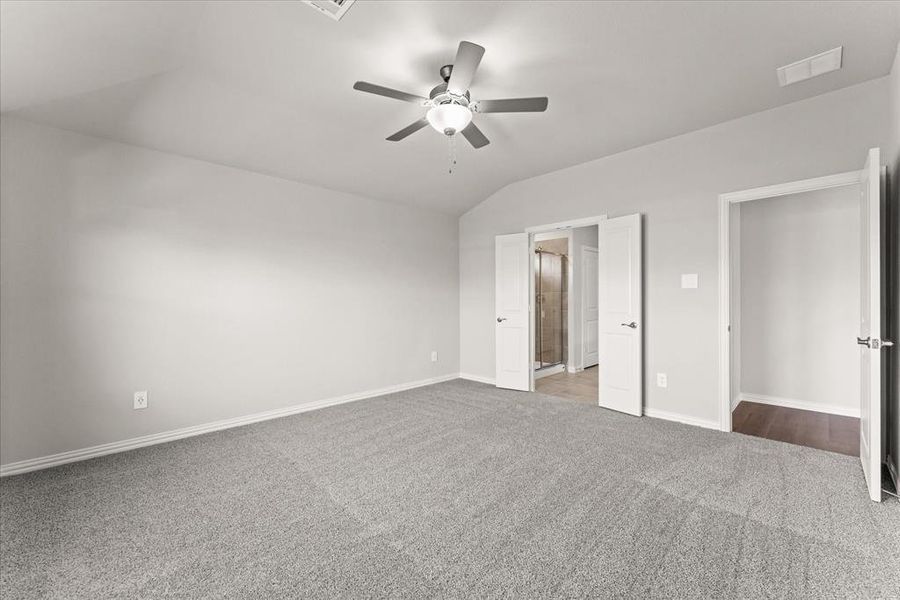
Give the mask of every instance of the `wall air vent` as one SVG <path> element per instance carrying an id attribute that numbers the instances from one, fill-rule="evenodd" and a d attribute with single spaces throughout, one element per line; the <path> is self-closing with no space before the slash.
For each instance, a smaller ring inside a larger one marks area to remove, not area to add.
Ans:
<path id="1" fill-rule="evenodd" d="M 840 69 L 842 65 L 842 46 L 833 49 L 779 68 L 777 70 L 778 81 L 782 87 Z"/>
<path id="2" fill-rule="evenodd" d="M 301 0 L 305 3 L 337 21 L 340 20 L 350 7 L 356 0 Z"/>

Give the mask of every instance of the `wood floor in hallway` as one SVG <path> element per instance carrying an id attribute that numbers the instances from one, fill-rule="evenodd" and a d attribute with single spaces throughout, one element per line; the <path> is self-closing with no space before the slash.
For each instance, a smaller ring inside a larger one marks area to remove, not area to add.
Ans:
<path id="1" fill-rule="evenodd" d="M 598 368 L 594 366 L 577 373 L 568 373 L 567 371 L 535 380 L 536 391 L 544 394 L 594 403 L 598 403 Z"/>
<path id="2" fill-rule="evenodd" d="M 743 401 L 734 409 L 732 417 L 732 431 L 764 438 L 855 456 L 859 456 L 859 438 L 860 426 L 858 418 L 823 413 Z"/>

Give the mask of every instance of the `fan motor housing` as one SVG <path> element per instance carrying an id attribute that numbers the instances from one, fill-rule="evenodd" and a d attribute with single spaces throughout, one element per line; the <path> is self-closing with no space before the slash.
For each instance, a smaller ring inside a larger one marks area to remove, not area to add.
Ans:
<path id="1" fill-rule="evenodd" d="M 433 104 L 437 105 L 451 103 L 456 104 L 460 104 L 464 106 L 468 106 L 470 102 L 470 95 L 468 91 L 463 95 L 458 95 L 447 91 L 447 82 L 440 84 L 431 90 L 429 97 Z"/>

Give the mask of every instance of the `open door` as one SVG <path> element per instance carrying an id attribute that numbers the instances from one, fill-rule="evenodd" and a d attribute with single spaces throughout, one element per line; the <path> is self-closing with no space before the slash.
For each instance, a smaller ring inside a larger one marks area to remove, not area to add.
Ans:
<path id="1" fill-rule="evenodd" d="M 583 368 L 588 368 L 598 364 L 598 294 L 599 290 L 598 281 L 598 248 L 582 247 L 582 326 Z"/>
<path id="2" fill-rule="evenodd" d="M 496 357 L 495 382 L 497 387 L 526 391 L 530 391 L 531 377 L 530 351 L 529 270 L 529 237 L 527 233 L 496 236 L 495 244 L 495 273 Z"/>
<path id="3" fill-rule="evenodd" d="M 870 150 L 861 177 L 860 224 L 861 228 L 860 311 L 860 332 L 856 342 L 860 345 L 861 388 L 860 401 L 860 457 L 870 498 L 875 501 L 881 501 L 881 348 L 892 343 L 881 341 L 881 266 L 880 221 L 881 199 L 880 170 L 880 151 L 876 148 Z"/>
<path id="4" fill-rule="evenodd" d="M 638 416 L 642 416 L 643 385 L 642 340 L 642 269 L 641 215 L 635 214 L 601 221 L 599 228 L 599 291 L 598 302 L 599 340 L 599 406 Z"/>

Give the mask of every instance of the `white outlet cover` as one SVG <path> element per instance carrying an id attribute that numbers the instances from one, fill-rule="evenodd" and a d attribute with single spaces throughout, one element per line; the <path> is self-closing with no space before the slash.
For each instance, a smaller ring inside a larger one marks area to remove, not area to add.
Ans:
<path id="1" fill-rule="evenodd" d="M 148 391 L 139 391 L 134 393 L 133 407 L 135 410 L 146 409 L 148 406 Z"/>
<path id="2" fill-rule="evenodd" d="M 657 386 L 661 388 L 667 388 L 667 375 L 664 373 L 657 373 Z"/>
<path id="3" fill-rule="evenodd" d="M 433 362 L 437 362 L 438 360 L 438 352 L 436 351 L 432 351 L 431 354 L 431 361 Z"/>
<path id="4" fill-rule="evenodd" d="M 681 289 L 697 289 L 699 286 L 699 274 L 681 274 Z"/>

